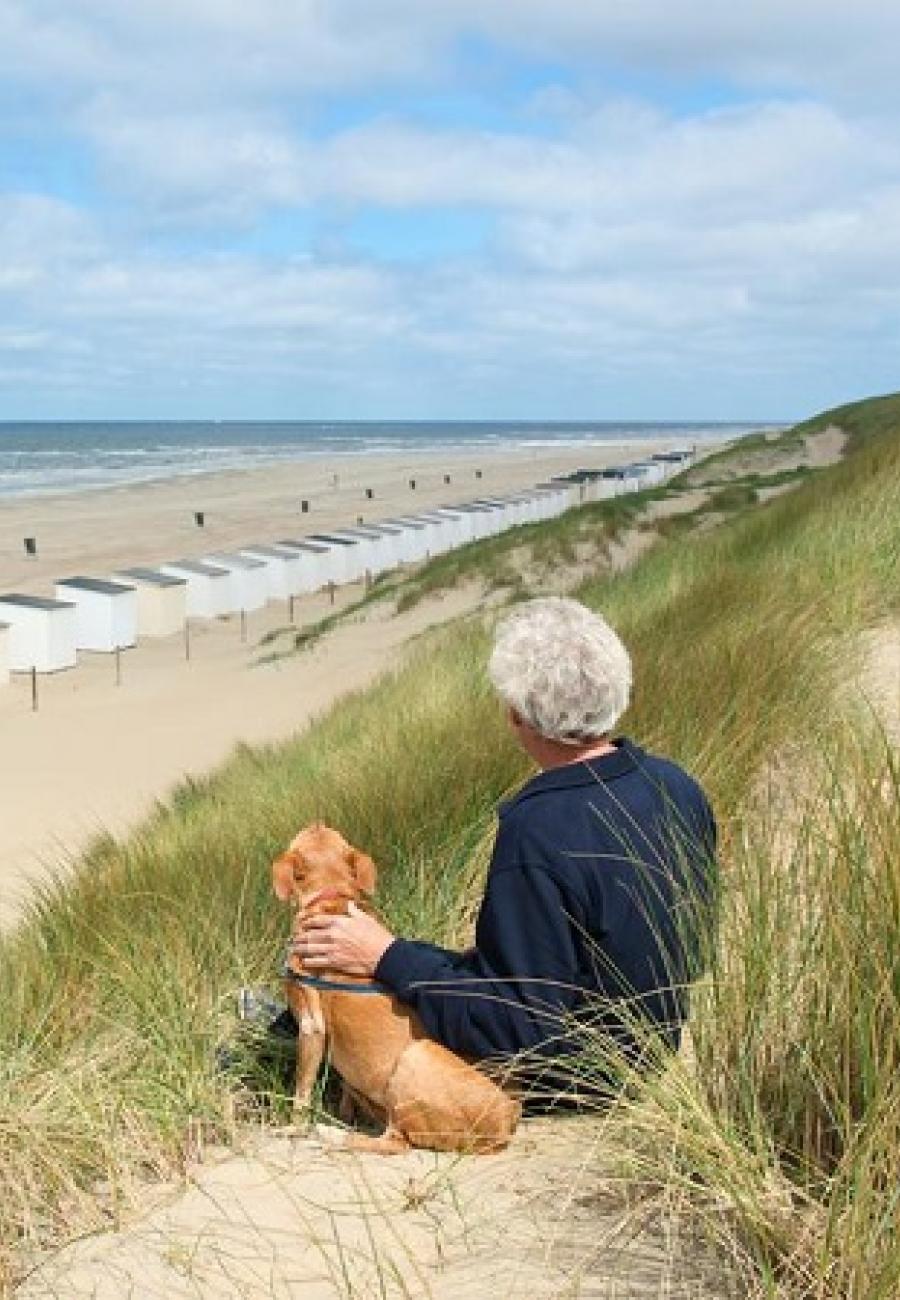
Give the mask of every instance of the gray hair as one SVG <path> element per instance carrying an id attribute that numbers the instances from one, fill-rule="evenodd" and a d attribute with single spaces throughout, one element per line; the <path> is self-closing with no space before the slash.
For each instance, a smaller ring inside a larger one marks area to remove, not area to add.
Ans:
<path id="1" fill-rule="evenodd" d="M 631 658 L 618 636 L 603 618 L 575 600 L 553 597 L 532 600 L 516 607 L 497 627 L 489 668 L 490 679 L 503 701 L 540 735 L 559 742 L 573 744 L 584 743 L 608 734 L 628 706 L 631 684 Z"/>

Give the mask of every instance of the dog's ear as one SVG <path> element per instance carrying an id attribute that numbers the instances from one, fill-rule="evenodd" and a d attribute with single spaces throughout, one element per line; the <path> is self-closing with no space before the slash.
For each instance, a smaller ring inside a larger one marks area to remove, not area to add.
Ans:
<path id="1" fill-rule="evenodd" d="M 374 893 L 376 880 L 376 869 L 373 860 L 366 854 L 356 849 L 351 849 L 348 856 L 355 880 L 361 891 L 370 895 Z"/>
<path id="2" fill-rule="evenodd" d="M 295 878 L 294 869 L 299 857 L 297 853 L 287 852 L 276 859 L 272 866 L 274 891 L 280 902 L 287 902 L 292 898 L 295 887 Z"/>

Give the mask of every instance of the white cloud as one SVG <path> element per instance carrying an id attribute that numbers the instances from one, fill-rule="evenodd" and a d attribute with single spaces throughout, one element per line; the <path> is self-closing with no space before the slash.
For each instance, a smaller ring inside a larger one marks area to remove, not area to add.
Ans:
<path id="1" fill-rule="evenodd" d="M 130 383 L 214 392 L 226 376 L 249 394 L 277 381 L 332 386 L 334 395 L 399 394 L 431 384 L 439 398 L 543 382 L 591 388 L 617 372 L 673 375 L 687 365 L 759 373 L 853 356 L 863 344 L 885 374 L 894 361 L 900 327 L 900 150 L 896 144 L 897 78 L 884 72 L 900 37 L 900 9 L 868 0 L 758 0 L 753 6 L 711 6 L 704 0 L 429 0 L 147 0 L 0 0 L 0 69 L 40 109 L 43 135 L 85 151 L 85 194 L 69 204 L 37 193 L 0 196 L 0 369 L 8 385 L 40 382 L 43 389 L 125 391 Z M 352 248 L 354 212 L 481 214 L 489 234 L 477 255 L 427 259 L 410 269 Z M 515 95 L 515 75 L 507 81 L 503 127 L 428 125 L 415 100 L 468 90 L 463 37 L 495 41 L 500 71 L 480 70 L 476 96 L 488 101 L 522 49 L 570 68 L 569 82 Z M 324 235 L 304 256 L 221 253 L 273 212 L 302 212 Z M 728 107 L 664 108 L 666 89 L 698 77 L 747 92 Z M 316 112 L 353 91 L 383 105 L 379 112 L 352 104 L 361 125 L 325 130 Z M 656 86 L 655 103 L 610 93 L 605 80 L 610 68 Z M 398 90 L 406 108 L 389 109 Z"/>

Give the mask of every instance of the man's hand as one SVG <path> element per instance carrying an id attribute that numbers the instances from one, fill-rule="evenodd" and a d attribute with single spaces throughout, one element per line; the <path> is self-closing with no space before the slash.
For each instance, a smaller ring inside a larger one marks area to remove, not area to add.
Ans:
<path id="1" fill-rule="evenodd" d="M 292 951 L 300 957 L 305 967 L 311 970 L 320 969 L 360 976 L 371 976 L 384 953 L 396 938 L 380 922 L 350 902 L 347 915 L 315 915 L 303 925 L 299 938 L 292 946 Z"/>

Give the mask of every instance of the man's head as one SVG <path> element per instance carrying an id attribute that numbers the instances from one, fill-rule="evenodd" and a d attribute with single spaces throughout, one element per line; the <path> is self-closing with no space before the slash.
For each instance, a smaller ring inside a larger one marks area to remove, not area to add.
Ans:
<path id="1" fill-rule="evenodd" d="M 519 721 L 541 737 L 557 745 L 585 747 L 608 736 L 628 705 L 631 685 L 631 659 L 619 638 L 603 618 L 575 600 L 560 598 L 542 598 L 519 605 L 498 625 L 488 671 L 495 688 L 510 710 L 514 722 Z"/>

